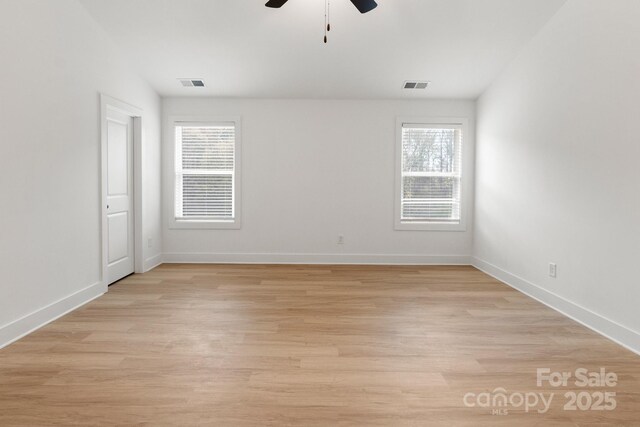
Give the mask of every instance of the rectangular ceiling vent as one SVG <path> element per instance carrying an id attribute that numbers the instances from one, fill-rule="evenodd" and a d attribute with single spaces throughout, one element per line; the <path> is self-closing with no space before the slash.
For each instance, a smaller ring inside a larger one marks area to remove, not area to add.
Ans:
<path id="1" fill-rule="evenodd" d="M 185 87 L 205 87 L 204 81 L 201 79 L 178 79 L 184 88 Z"/>
<path id="2" fill-rule="evenodd" d="M 403 88 L 412 90 L 417 89 L 422 90 L 427 89 L 431 82 L 429 81 L 405 81 Z"/>

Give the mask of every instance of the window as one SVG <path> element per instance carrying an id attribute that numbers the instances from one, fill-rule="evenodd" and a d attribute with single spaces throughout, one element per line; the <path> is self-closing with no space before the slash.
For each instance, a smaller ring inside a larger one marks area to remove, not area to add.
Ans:
<path id="1" fill-rule="evenodd" d="M 405 121 L 399 120 L 396 211 L 396 229 L 405 230 L 464 230 L 461 192 L 462 182 L 462 151 L 464 126 L 462 122 Z"/>
<path id="2" fill-rule="evenodd" d="M 238 121 L 206 122 L 175 122 L 175 182 L 174 225 L 178 228 L 239 228 L 239 136 Z"/>

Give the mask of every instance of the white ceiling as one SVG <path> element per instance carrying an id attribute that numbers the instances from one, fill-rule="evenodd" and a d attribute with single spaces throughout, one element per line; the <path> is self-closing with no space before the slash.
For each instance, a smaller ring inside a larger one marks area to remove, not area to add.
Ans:
<path id="1" fill-rule="evenodd" d="M 89 12 L 123 50 L 140 74 L 163 96 L 193 96 L 303 98 L 477 98 L 527 41 L 528 42 L 563 4 L 566 0 L 378 0 L 379 8 L 362 16 L 348 0 L 331 0 L 331 28 L 328 45 L 323 44 L 324 0 L 291 0 L 281 9 L 264 8 L 264 0 L 80 0 Z M 411 79 L 433 81 L 428 91 L 403 91 L 402 82 Z M 203 78 L 208 86 L 204 89 L 182 88 L 176 78 Z"/>

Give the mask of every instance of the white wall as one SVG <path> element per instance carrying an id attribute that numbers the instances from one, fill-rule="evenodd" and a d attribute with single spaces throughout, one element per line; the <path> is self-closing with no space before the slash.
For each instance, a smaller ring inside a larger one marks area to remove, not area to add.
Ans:
<path id="1" fill-rule="evenodd" d="M 333 101 L 311 100 L 223 100 L 207 98 L 170 98 L 163 101 L 164 129 L 163 148 L 164 226 L 165 261 L 293 262 L 468 262 L 471 251 L 471 217 L 467 232 L 394 231 L 394 153 L 396 116 L 467 117 L 471 119 L 470 134 L 465 141 L 467 206 L 471 206 L 473 164 L 475 103 L 470 101 Z M 171 205 L 173 135 L 168 118 L 177 115 L 241 116 L 243 127 L 243 206 L 241 230 L 170 230 L 168 221 L 174 213 Z M 339 233 L 345 236 L 345 245 L 336 244 Z"/>
<path id="2" fill-rule="evenodd" d="M 478 103 L 477 192 L 474 253 L 479 265 L 630 347 L 640 351 L 640 318 L 638 311 L 640 293 L 637 264 L 640 259 L 640 11 L 638 0 L 570 0 L 481 98 Z M 557 262 L 558 279 L 548 277 L 548 262 Z"/>
<path id="3" fill-rule="evenodd" d="M 153 90 L 132 72 L 103 32 L 76 0 L 1 0 L 0 5 L 0 193 L 2 197 L 0 212 L 0 346 L 20 334 L 95 294 L 99 287 L 87 288 L 101 281 L 100 254 L 100 167 L 99 91 L 144 109 L 143 176 L 144 239 L 151 238 L 155 241 L 155 248 L 145 248 L 145 257 L 151 261 L 161 252 L 160 167 L 160 100 Z"/>

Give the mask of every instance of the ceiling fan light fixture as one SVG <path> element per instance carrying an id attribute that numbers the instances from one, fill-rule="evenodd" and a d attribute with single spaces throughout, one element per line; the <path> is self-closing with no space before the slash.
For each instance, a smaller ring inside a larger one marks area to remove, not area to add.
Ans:
<path id="1" fill-rule="evenodd" d="M 363 14 L 375 9 L 378 5 L 375 0 L 350 0 L 353 5 L 357 8 L 359 12 Z M 329 13 L 330 5 L 329 0 L 325 0 L 325 28 L 324 43 L 326 44 L 328 40 L 327 33 L 331 30 L 331 26 L 329 22 Z M 271 8 L 280 8 L 289 1 L 287 0 L 268 0 L 265 6 Z"/>
<path id="2" fill-rule="evenodd" d="M 350 0 L 355 7 L 363 14 L 368 12 L 374 9 L 378 6 L 375 0 Z M 281 8 L 285 4 L 286 4 L 288 0 L 269 0 L 265 5 L 266 7 L 273 8 Z"/>
<path id="3" fill-rule="evenodd" d="M 279 8 L 283 6 L 288 0 L 269 0 L 265 5 L 266 7 L 273 8 Z"/>

